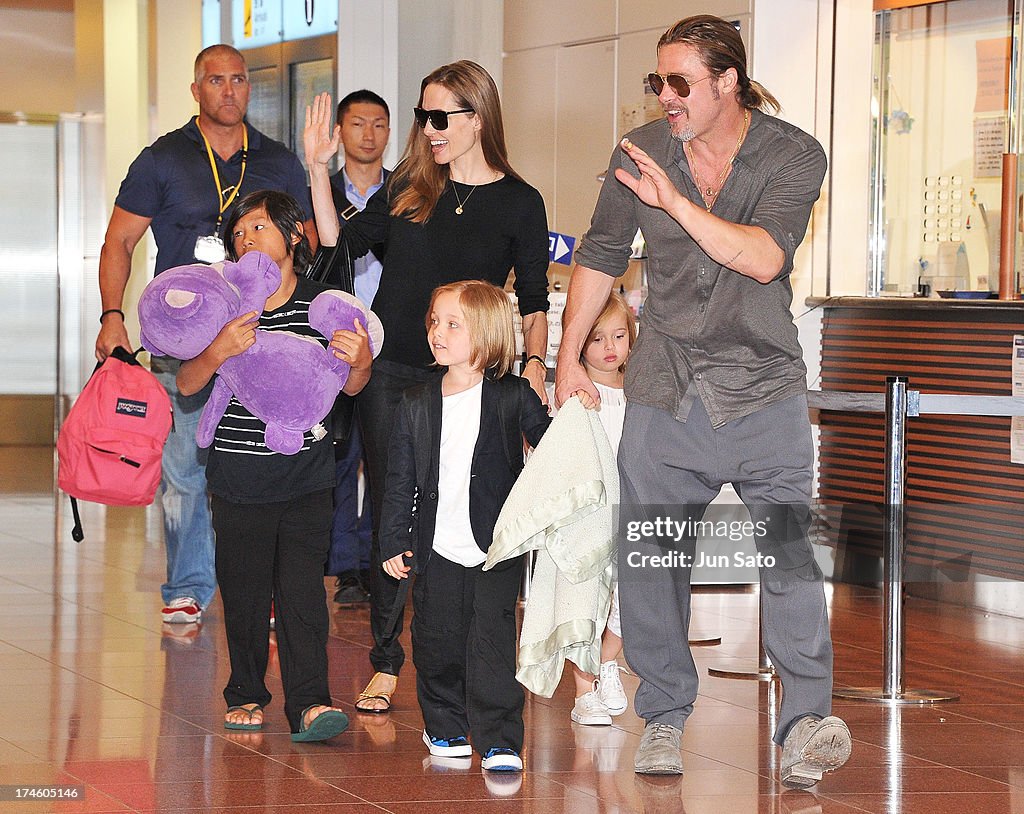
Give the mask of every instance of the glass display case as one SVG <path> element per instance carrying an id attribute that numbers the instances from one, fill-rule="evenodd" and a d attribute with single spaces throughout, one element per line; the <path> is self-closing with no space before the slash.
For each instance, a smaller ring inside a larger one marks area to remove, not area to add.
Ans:
<path id="1" fill-rule="evenodd" d="M 1004 262 L 1011 265 L 1015 292 L 1020 253 L 1019 183 L 1014 156 L 1019 150 L 1018 10 L 1012 0 L 948 0 L 944 2 L 876 2 L 872 112 L 873 134 L 870 191 L 870 264 L 867 290 L 870 295 L 985 297 L 999 289 L 1001 231 L 1009 236 L 1012 250 Z M 1008 168 L 1008 211 L 1004 220 L 1004 166 Z"/>

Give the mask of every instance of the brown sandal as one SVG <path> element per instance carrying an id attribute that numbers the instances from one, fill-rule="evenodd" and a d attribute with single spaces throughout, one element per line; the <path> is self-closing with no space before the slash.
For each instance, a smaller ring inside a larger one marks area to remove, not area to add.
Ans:
<path id="1" fill-rule="evenodd" d="M 374 714 L 381 714 L 389 712 L 391 708 L 391 698 L 397 686 L 397 676 L 380 672 L 376 672 L 365 688 L 356 699 L 355 708 L 358 712 Z M 366 707 L 359 705 L 368 701 L 381 701 L 386 705 L 382 708 Z"/>

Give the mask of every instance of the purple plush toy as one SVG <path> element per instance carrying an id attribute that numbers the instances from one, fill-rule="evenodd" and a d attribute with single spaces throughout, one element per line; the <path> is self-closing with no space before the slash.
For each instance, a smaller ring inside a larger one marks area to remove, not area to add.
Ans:
<path id="1" fill-rule="evenodd" d="M 244 352 L 225 361 L 219 369 L 210 398 L 202 412 L 196 438 L 200 447 L 211 446 L 215 430 L 232 396 L 266 424 L 266 447 L 279 453 L 294 454 L 301 449 L 304 432 L 319 424 L 330 412 L 338 394 L 348 378 L 351 368 L 313 338 L 290 333 L 256 330 L 256 342 Z M 138 304 L 142 346 L 152 353 L 186 360 L 195 358 L 210 345 L 227 322 L 247 312 L 263 313 L 266 299 L 280 287 L 281 272 L 272 260 L 260 252 L 248 252 L 236 263 L 182 266 L 158 274 L 145 289 Z M 352 329 L 357 321 L 367 330 L 373 355 L 378 354 L 384 337 L 379 319 L 354 296 L 334 290 L 322 292 L 310 303 L 309 324 L 329 340 L 335 330 Z"/>

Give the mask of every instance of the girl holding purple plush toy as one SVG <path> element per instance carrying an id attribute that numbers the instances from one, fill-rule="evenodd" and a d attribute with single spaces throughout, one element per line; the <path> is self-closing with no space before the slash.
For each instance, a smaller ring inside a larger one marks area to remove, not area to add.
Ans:
<path id="1" fill-rule="evenodd" d="M 223 602 L 231 675 L 223 694 L 228 705 L 223 727 L 234 730 L 257 730 L 263 727 L 263 709 L 272 699 L 264 681 L 269 655 L 269 617 L 273 598 L 286 713 L 293 741 L 322 741 L 341 733 L 349 725 L 347 715 L 332 706 L 327 675 L 328 612 L 323 599 L 323 571 L 329 547 L 333 513 L 334 457 L 330 428 L 321 424 L 304 434 L 301 450 L 289 456 L 267 448 L 266 425 L 233 397 L 217 427 L 207 466 L 216 543 L 216 573 Z M 225 240 L 231 261 L 255 250 L 266 254 L 281 270 L 281 285 L 267 300 L 262 314 L 250 312 L 228 322 L 206 350 L 181 366 L 177 381 L 182 393 L 191 394 L 203 388 L 227 359 L 237 356 L 254 344 L 257 327 L 264 331 L 287 331 L 315 339 L 352 367 L 343 391 L 354 396 L 369 380 L 372 357 L 367 331 L 357 322 L 354 331 L 336 330 L 329 342 L 308 324 L 310 301 L 326 287 L 300 276 L 313 257 L 302 227 L 303 215 L 294 199 L 283 193 L 265 190 L 250 194 L 238 204 L 226 227 Z"/>

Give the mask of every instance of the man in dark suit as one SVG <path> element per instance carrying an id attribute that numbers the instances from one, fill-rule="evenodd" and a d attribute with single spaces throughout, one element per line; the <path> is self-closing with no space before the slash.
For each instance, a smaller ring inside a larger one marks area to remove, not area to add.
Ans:
<path id="1" fill-rule="evenodd" d="M 336 442 L 335 515 L 327 573 L 337 577 L 334 599 L 341 606 L 364 604 L 369 600 L 368 586 L 372 527 L 372 513 L 368 485 L 360 502 L 358 491 L 358 476 L 363 454 L 357 423 L 353 419 L 348 437 Z M 383 184 L 389 174 L 383 167 L 382 157 L 390 136 L 389 109 L 384 99 L 372 91 L 363 89 L 348 94 L 338 103 L 337 120 L 341 129 L 341 141 L 344 165 L 331 179 L 334 202 L 342 220 L 363 209 L 367 201 Z M 375 296 L 382 269 L 383 247 L 353 261 L 355 294 L 369 306 Z"/>

